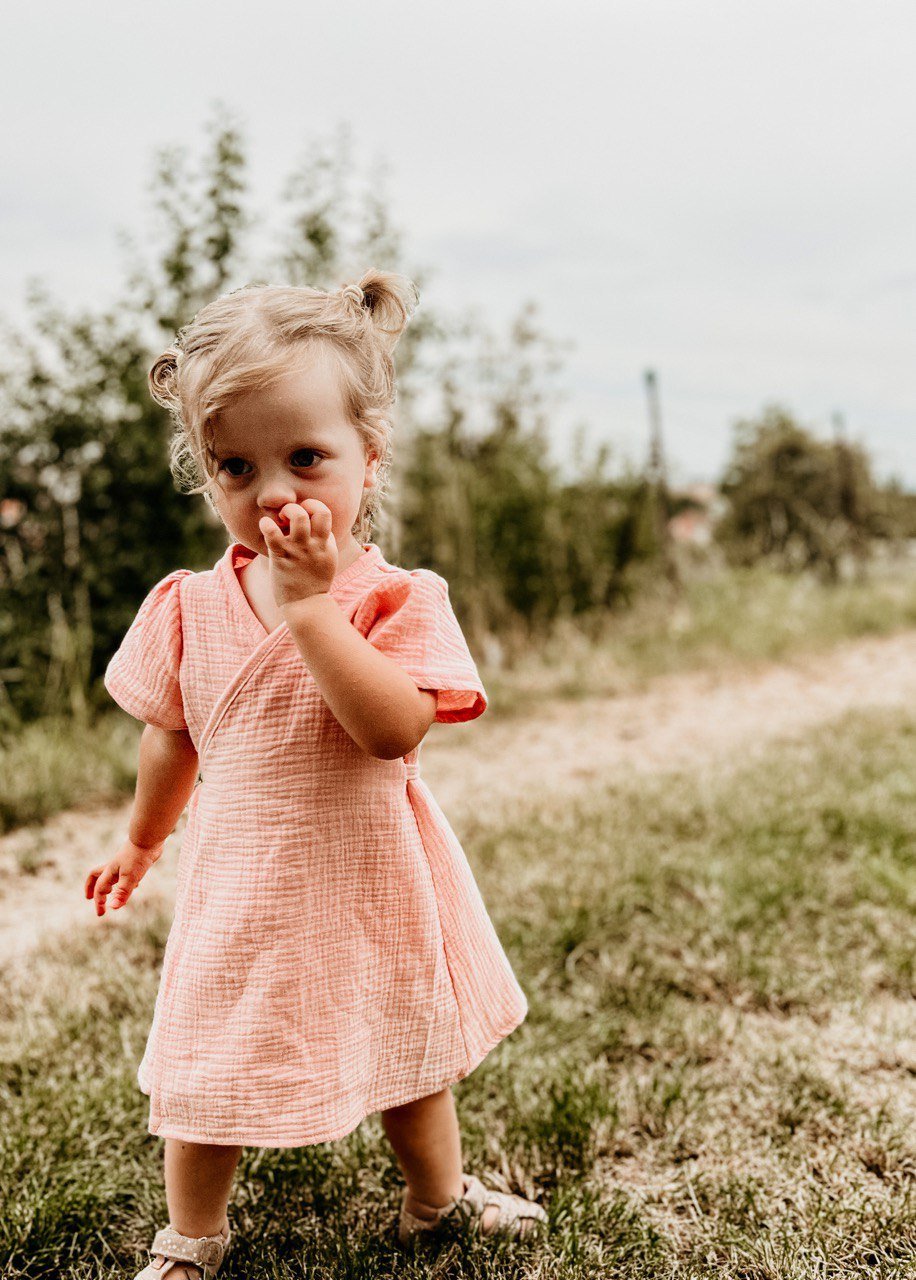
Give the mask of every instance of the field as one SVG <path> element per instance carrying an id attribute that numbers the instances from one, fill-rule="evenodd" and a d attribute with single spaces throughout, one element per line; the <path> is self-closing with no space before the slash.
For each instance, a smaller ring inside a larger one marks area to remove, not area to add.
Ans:
<path id="1" fill-rule="evenodd" d="M 221 1274 L 232 1277 L 614 1277 L 773 1280 L 807 1277 L 912 1277 L 916 1272 L 916 845 L 916 632 L 803 648 L 790 660 L 677 671 L 664 662 L 614 694 L 596 664 L 581 669 L 591 683 L 467 726 L 439 726 L 424 747 L 424 773 L 459 832 L 501 938 L 531 1003 L 528 1019 L 455 1089 L 468 1168 L 495 1186 L 532 1194 L 551 1214 L 544 1242 L 511 1246 L 454 1236 L 406 1261 L 392 1239 L 401 1178 L 375 1115 L 339 1143 L 291 1150 L 245 1150 L 230 1208 L 238 1246 Z M 166 1221 L 159 1141 L 146 1133 L 146 1101 L 134 1083 L 159 979 L 177 832 L 163 860 L 127 910 L 98 923 L 78 893 L 88 853 L 123 827 L 123 809 L 64 815 L 42 830 L 49 848 L 74 821 L 78 851 L 44 853 L 36 832 L 23 833 L 34 855 L 4 880 L 3 913 L 33 922 L 7 957 L 0 1015 L 4 1124 L 0 1133 L 0 1252 L 4 1277 L 131 1277 L 143 1263 L 153 1227 Z M 69 917 L 34 934 L 55 885 L 74 895 Z"/>

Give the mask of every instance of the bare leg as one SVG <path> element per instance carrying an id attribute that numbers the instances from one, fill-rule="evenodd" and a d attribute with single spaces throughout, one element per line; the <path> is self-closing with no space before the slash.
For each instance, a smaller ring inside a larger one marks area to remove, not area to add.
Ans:
<path id="1" fill-rule="evenodd" d="M 435 1094 L 382 1112 L 382 1121 L 387 1136 L 394 1150 L 408 1187 L 407 1209 L 418 1216 L 432 1218 L 436 1214 L 428 1210 L 446 1206 L 451 1199 L 460 1197 L 464 1190 L 460 1133 L 451 1089 L 447 1087 Z"/>
<path id="2" fill-rule="evenodd" d="M 460 1132 L 451 1088 L 447 1087 L 439 1092 L 422 1099 L 381 1112 L 383 1124 L 407 1183 L 408 1193 L 405 1203 L 408 1212 L 431 1221 L 436 1215 L 436 1211 L 464 1193 L 464 1184 Z M 481 1216 L 480 1229 L 486 1235 L 495 1223 L 498 1213 L 496 1206 L 488 1205 Z"/>
<path id="3" fill-rule="evenodd" d="M 242 1151 L 242 1147 L 192 1143 L 174 1139 L 166 1139 L 164 1160 L 167 1198 L 171 1224 L 181 1234 L 196 1237 L 218 1233 L 227 1221 L 227 1207 L 234 1174 Z"/>
<path id="4" fill-rule="evenodd" d="M 167 1200 L 171 1226 L 179 1233 L 193 1238 L 218 1234 L 227 1224 L 227 1207 L 235 1170 L 242 1151 L 242 1147 L 193 1143 L 175 1139 L 165 1139 L 164 1162 Z M 193 1264 L 182 1264 L 173 1268 L 169 1279 L 183 1280 L 182 1267 L 189 1280 L 199 1280 L 202 1271 Z"/>

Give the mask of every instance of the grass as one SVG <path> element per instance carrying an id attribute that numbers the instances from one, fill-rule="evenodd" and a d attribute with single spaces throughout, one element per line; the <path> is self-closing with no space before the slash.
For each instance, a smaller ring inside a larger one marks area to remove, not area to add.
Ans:
<path id="1" fill-rule="evenodd" d="M 400 1177 L 376 1115 L 338 1143 L 289 1150 L 245 1149 L 230 1208 L 239 1244 L 225 1277 L 518 1277 L 523 1280 L 635 1277 L 650 1280 L 765 1280 L 848 1277 L 902 1280 L 916 1273 L 916 1068 L 914 926 L 916 911 L 916 718 L 878 712 L 846 718 L 831 731 L 773 747 L 765 758 L 717 776 L 688 773 L 622 781 L 559 807 L 543 796 L 520 821 L 490 826 L 484 813 L 460 833 L 501 939 L 531 1003 L 528 1018 L 456 1090 L 467 1167 L 536 1196 L 550 1211 L 550 1234 L 542 1245 L 446 1238 L 438 1250 L 405 1259 L 392 1244 Z M 146 1102 L 134 1079 L 150 1022 L 169 919 L 139 902 L 131 918 L 57 942 L 0 990 L 0 1252 L 6 1277 L 83 1278 L 135 1274 L 156 1225 L 166 1221 L 160 1143 L 146 1132 Z"/>
<path id="2" fill-rule="evenodd" d="M 845 581 L 829 588 L 810 575 L 788 577 L 762 567 L 704 573 L 693 571 L 681 596 L 674 599 L 662 581 L 649 579 L 641 585 L 630 608 L 600 616 L 589 627 L 569 624 L 558 626 L 549 638 L 539 642 L 509 670 L 482 671 L 493 709 L 505 714 L 524 713 L 547 694 L 567 697 L 610 696 L 640 688 L 654 676 L 682 671 L 746 667 L 827 650 L 842 642 L 869 635 L 886 635 L 916 627 L 916 571 L 905 563 L 892 573 L 876 574 L 865 582 Z"/>
<path id="3" fill-rule="evenodd" d="M 95 725 L 82 725 L 65 718 L 43 718 L 11 733 L 0 744 L 0 834 L 22 827 L 40 824 L 62 810 L 119 802 L 132 793 L 136 780 L 137 745 L 142 727 L 119 710 L 99 717 Z"/>

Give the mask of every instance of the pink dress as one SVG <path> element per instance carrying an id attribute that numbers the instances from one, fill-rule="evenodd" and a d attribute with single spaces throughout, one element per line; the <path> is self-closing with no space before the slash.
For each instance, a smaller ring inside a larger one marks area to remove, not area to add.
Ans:
<path id="1" fill-rule="evenodd" d="M 419 771 L 419 746 L 402 758 L 383 760 L 365 753 L 331 715 L 285 623 L 268 632 L 248 604 L 237 571 L 255 553 L 235 542 L 209 571 L 174 570 L 150 590 L 105 673 L 105 686 L 117 703 L 138 720 L 170 729 L 187 729 L 198 751 L 201 777 L 190 799 L 178 862 L 175 905 L 149 1037 L 136 1078 L 150 1100 L 149 1131 L 159 1136 L 211 1143 L 288 1148 L 336 1140 L 353 1130 L 368 1115 L 433 1093 L 467 1076 L 526 1016 L 528 1005 L 496 933 L 460 843 Z M 375 543 L 366 543 L 361 557 L 335 577 L 329 592 L 362 635 L 437 696 L 439 722 L 468 721 L 484 712 L 488 698 L 450 602 L 447 582 L 433 571 L 391 566 Z"/>

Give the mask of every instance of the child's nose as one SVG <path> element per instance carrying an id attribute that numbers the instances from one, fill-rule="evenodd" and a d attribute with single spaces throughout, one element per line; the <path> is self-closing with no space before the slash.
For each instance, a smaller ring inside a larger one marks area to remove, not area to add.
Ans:
<path id="1" fill-rule="evenodd" d="M 258 504 L 265 511 L 277 511 L 286 503 L 300 501 L 300 497 L 294 484 L 292 484 L 288 478 L 274 477 L 265 479 L 258 494 Z"/>

